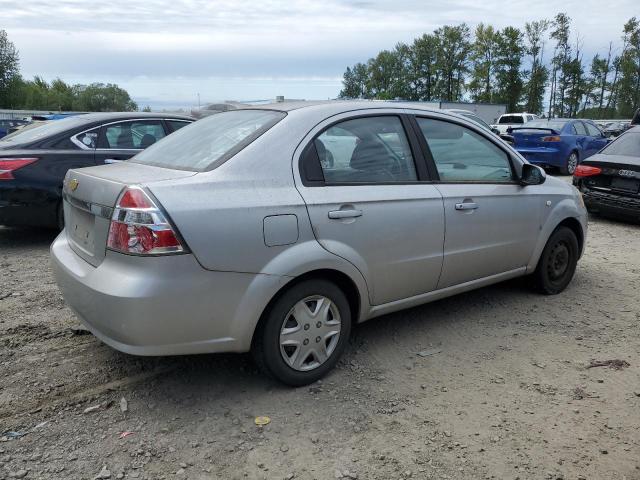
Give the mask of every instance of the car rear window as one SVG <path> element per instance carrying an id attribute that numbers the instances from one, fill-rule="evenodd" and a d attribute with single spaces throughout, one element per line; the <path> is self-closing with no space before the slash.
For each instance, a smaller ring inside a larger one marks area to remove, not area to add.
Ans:
<path id="1" fill-rule="evenodd" d="M 30 143 L 44 138 L 50 136 L 58 134 L 82 125 L 87 121 L 79 115 L 59 120 L 55 120 L 43 122 L 36 122 L 12 134 L 0 139 L 0 146 L 4 143 L 11 143 L 17 145 Z"/>
<path id="2" fill-rule="evenodd" d="M 283 112 L 268 110 L 252 110 L 246 109 L 219 113 L 195 122 L 168 136 L 132 158 L 130 162 L 175 169 L 200 172 L 214 168 L 230 158 L 252 142 L 287 115 Z"/>
<path id="3" fill-rule="evenodd" d="M 619 155 L 636 157 L 640 157 L 640 132 L 627 132 L 619 137 L 604 148 L 601 153 L 608 155 Z"/>
<path id="4" fill-rule="evenodd" d="M 502 115 L 499 119 L 498 123 L 501 124 L 520 124 L 524 123 L 524 119 L 523 116 L 519 115 Z"/>

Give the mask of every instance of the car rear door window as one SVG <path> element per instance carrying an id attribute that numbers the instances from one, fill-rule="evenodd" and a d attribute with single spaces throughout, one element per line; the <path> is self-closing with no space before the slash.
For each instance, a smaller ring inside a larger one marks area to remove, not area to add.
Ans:
<path id="1" fill-rule="evenodd" d="M 426 140 L 440 178 L 441 182 L 474 182 L 497 183 L 510 183 L 513 179 L 510 161 L 506 152 L 485 137 L 467 128 L 457 124 L 445 121 L 423 118 L 417 118 L 418 124 Z"/>
<path id="2" fill-rule="evenodd" d="M 413 155 L 400 118 L 396 116 L 378 116 L 352 119 L 334 125 L 325 131 L 313 141 L 322 167 L 325 182 L 331 184 L 358 183 L 390 183 L 418 181 Z"/>
<path id="3" fill-rule="evenodd" d="M 583 123 L 581 122 L 576 122 L 573 124 L 576 131 L 577 135 L 586 136 L 588 135 L 587 131 Z"/>
<path id="4" fill-rule="evenodd" d="M 98 138 L 99 128 L 97 128 L 86 132 L 83 132 L 71 137 L 71 142 L 82 149 L 95 149 L 97 145 Z"/>
<path id="5" fill-rule="evenodd" d="M 165 132 L 161 120 L 143 120 L 137 121 L 120 122 L 106 126 L 104 135 L 105 139 L 105 148 L 114 149 L 144 149 L 148 147 L 165 136 Z"/>
<path id="6" fill-rule="evenodd" d="M 596 137 L 601 137 L 602 135 L 601 131 L 598 128 L 591 124 L 587 123 L 585 123 L 586 128 L 589 136 Z"/>

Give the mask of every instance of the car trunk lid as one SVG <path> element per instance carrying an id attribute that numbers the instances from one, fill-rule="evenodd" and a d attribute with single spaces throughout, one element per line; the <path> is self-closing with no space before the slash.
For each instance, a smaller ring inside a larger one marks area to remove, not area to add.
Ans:
<path id="1" fill-rule="evenodd" d="M 584 188 L 597 191 L 635 197 L 640 197 L 640 159 L 634 157 L 619 155 L 613 155 L 597 154 L 582 162 L 582 165 L 601 168 L 601 172 L 597 175 L 591 175 L 583 178 L 582 184 Z"/>
<path id="2" fill-rule="evenodd" d="M 65 231 L 71 247 L 78 255 L 93 266 L 99 266 L 106 254 L 106 247 L 111 217 L 119 195 L 126 186 L 133 185 L 145 186 L 153 183 L 193 176 L 195 172 L 169 169 L 127 162 L 117 164 L 71 170 L 66 175 L 63 188 Z"/>
<path id="3" fill-rule="evenodd" d="M 558 135 L 557 131 L 551 128 L 529 128 L 524 127 L 518 128 L 511 129 L 511 134 L 514 139 L 515 148 L 522 147 L 545 147 L 550 145 L 547 143 L 543 142 L 543 138 L 554 135 Z"/>

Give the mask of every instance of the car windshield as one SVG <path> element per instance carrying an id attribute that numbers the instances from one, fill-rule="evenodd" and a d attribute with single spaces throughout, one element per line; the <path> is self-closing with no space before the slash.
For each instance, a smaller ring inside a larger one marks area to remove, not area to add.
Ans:
<path id="1" fill-rule="evenodd" d="M 635 131 L 633 132 L 628 132 L 620 136 L 614 141 L 609 144 L 602 150 L 601 154 L 612 155 L 619 155 L 636 157 L 640 157 L 640 132 Z"/>
<path id="2" fill-rule="evenodd" d="M 134 163 L 145 164 L 174 169 L 194 171 L 204 171 L 215 167 L 234 155 L 248 145 L 287 115 L 282 112 L 270 110 L 251 110 L 247 109 L 220 113 L 207 117 L 181 129 L 143 151 L 130 160 Z"/>
<path id="3" fill-rule="evenodd" d="M 43 122 L 36 122 L 15 132 L 0 139 L 0 146 L 7 143 L 16 144 L 25 144 L 33 142 L 49 136 L 58 134 L 86 123 L 86 120 L 80 115 L 59 120 Z"/>
<path id="4" fill-rule="evenodd" d="M 566 121 L 550 120 L 534 120 L 527 123 L 525 128 L 547 128 L 559 131 L 563 129 L 567 122 Z"/>
<path id="5" fill-rule="evenodd" d="M 524 119 L 522 115 L 502 115 L 499 119 L 498 123 L 501 124 L 520 124 L 524 123 Z"/>

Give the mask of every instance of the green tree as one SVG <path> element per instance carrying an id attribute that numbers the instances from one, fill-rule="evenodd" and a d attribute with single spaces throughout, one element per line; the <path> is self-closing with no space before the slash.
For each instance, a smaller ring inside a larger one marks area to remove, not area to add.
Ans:
<path id="1" fill-rule="evenodd" d="M 505 27 L 497 36 L 497 45 L 495 59 L 495 72 L 496 81 L 495 92 L 491 101 L 499 103 L 505 103 L 507 106 L 507 111 L 516 111 L 522 96 L 523 88 L 522 72 L 521 71 L 523 55 L 525 50 L 523 42 L 523 34 L 519 29 L 512 27 Z"/>
<path id="2" fill-rule="evenodd" d="M 493 88 L 495 85 L 496 72 L 498 68 L 496 58 L 498 54 L 500 35 L 491 25 L 486 25 L 479 23 L 475 31 L 475 41 L 471 44 L 470 55 L 473 66 L 471 73 L 471 80 L 468 85 L 472 99 L 477 102 L 492 102 L 494 99 Z"/>
<path id="3" fill-rule="evenodd" d="M 611 60 L 613 44 L 610 42 L 607 57 L 602 59 L 598 53 L 592 59 L 590 70 L 590 77 L 587 87 L 589 100 L 597 110 L 594 117 L 600 119 L 610 116 L 609 112 L 605 113 L 603 109 L 607 90 L 610 86 L 609 77 L 612 67 Z"/>
<path id="4" fill-rule="evenodd" d="M 15 91 L 20 87 L 19 58 L 19 54 L 13 43 L 9 39 L 5 30 L 0 29 L 0 108 L 7 108 L 11 106 L 15 96 Z"/>
<path id="5" fill-rule="evenodd" d="M 624 118 L 630 118 L 640 106 L 640 22 L 636 17 L 632 17 L 624 26 L 623 34 L 623 40 L 626 39 L 627 46 L 621 55 L 619 63 L 620 77 L 616 99 L 617 103 L 618 114 Z"/>
<path id="6" fill-rule="evenodd" d="M 357 63 L 351 68 L 348 67 L 343 76 L 343 88 L 338 96 L 341 98 L 349 98 L 353 99 L 358 98 L 370 98 L 368 83 L 368 75 L 367 66 L 362 63 Z"/>
<path id="7" fill-rule="evenodd" d="M 408 92 L 408 87 L 406 83 L 408 76 L 406 68 L 406 56 L 408 52 L 406 46 L 399 44 L 394 51 L 384 50 L 378 53 L 376 57 L 369 60 L 367 65 L 369 81 L 368 83 L 372 97 L 379 99 L 401 99 L 406 97 Z"/>
<path id="8" fill-rule="evenodd" d="M 558 13 L 555 18 L 552 24 L 551 39 L 555 40 L 556 44 L 554 50 L 554 55 L 551 62 L 552 70 L 550 92 L 550 99 L 548 115 L 550 117 L 554 116 L 561 117 L 565 115 L 565 95 L 570 72 L 571 54 L 571 47 L 569 42 L 571 18 L 564 13 Z"/>
<path id="9" fill-rule="evenodd" d="M 444 101 L 458 101 L 462 99 L 465 87 L 465 76 L 468 72 L 469 68 L 469 53 L 471 49 L 469 27 L 464 23 L 457 26 L 444 26 L 434 31 L 434 35 L 438 40 L 438 52 L 436 61 L 437 69 L 439 70 L 436 88 L 435 97 Z"/>
<path id="10" fill-rule="evenodd" d="M 435 99 L 436 86 L 439 80 L 439 71 L 437 67 L 437 63 L 438 53 L 440 49 L 438 38 L 432 34 L 425 34 L 415 39 L 412 45 L 411 70 L 413 87 L 415 94 L 417 100 L 430 101 Z"/>
<path id="11" fill-rule="evenodd" d="M 113 84 L 94 83 L 86 86 L 78 86 L 77 90 L 77 94 L 74 100 L 73 109 L 79 111 L 97 111 L 101 112 L 110 111 L 138 111 L 138 106 L 130 97 L 127 91 Z"/>
<path id="12" fill-rule="evenodd" d="M 543 106 L 545 86 L 549 76 L 549 71 L 544 62 L 544 57 L 545 35 L 550 26 L 550 21 L 543 19 L 526 23 L 524 36 L 526 41 L 525 48 L 525 52 L 529 56 L 530 70 L 525 72 L 524 75 L 527 80 L 524 87 L 525 109 L 528 112 L 539 114 L 543 112 Z"/>

